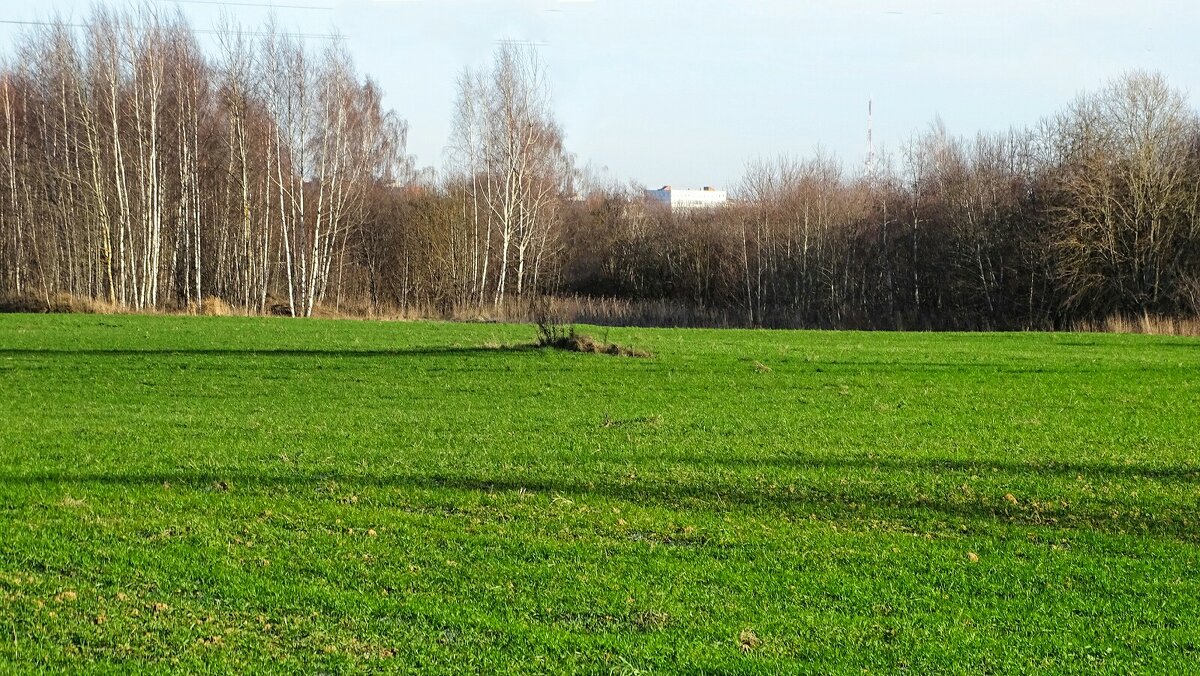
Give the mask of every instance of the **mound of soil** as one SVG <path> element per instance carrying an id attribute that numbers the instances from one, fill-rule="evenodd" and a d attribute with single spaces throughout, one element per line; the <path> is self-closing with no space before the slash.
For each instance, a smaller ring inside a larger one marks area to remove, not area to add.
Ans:
<path id="1" fill-rule="evenodd" d="M 595 339 L 590 335 L 578 333 L 573 329 L 566 335 L 539 342 L 541 346 L 573 352 L 644 358 L 653 356 L 651 353 L 641 350 L 612 343 L 606 343 Z"/>

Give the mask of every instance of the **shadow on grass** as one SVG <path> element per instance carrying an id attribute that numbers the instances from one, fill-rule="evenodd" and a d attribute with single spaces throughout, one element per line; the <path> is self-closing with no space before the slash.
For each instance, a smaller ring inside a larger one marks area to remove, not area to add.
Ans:
<path id="1" fill-rule="evenodd" d="M 1053 461 L 1041 463 L 994 460 L 968 460 L 933 458 L 927 459 L 901 459 L 858 456 L 823 458 L 801 456 L 754 459 L 677 457 L 669 458 L 671 462 L 708 466 L 715 465 L 748 469 L 772 467 L 784 469 L 807 470 L 834 469 L 912 471 L 977 475 L 984 478 L 998 472 L 1008 475 L 1050 475 L 1087 480 L 1120 478 L 1134 480 L 1177 481 L 1200 484 L 1200 466 L 1151 467 L 1140 464 L 1065 462 Z"/>
<path id="2" fill-rule="evenodd" d="M 0 349 L 0 357 L 38 357 L 67 358 L 77 356 L 100 357 L 122 357 L 139 356 L 144 357 L 167 356 L 286 358 L 366 358 L 424 356 L 441 356 L 456 357 L 493 354 L 497 355 L 540 352 L 539 348 L 531 344 L 493 347 L 422 347 L 381 350 L 321 349 L 257 349 L 211 348 L 113 349 L 88 348 L 80 349 Z"/>
<path id="3" fill-rule="evenodd" d="M 991 502 L 954 493 L 926 496 L 915 486 L 911 494 L 855 485 L 832 488 L 821 479 L 770 488 L 737 484 L 676 483 L 599 477 L 594 481 L 532 477 L 492 478 L 438 474 L 316 472 L 286 474 L 182 471 L 138 473 L 104 472 L 0 474 L 0 486 L 100 484 L 127 487 L 173 486 L 202 490 L 228 490 L 232 500 L 240 493 L 271 494 L 282 488 L 318 490 L 329 482 L 336 482 L 341 490 L 379 488 L 495 494 L 513 492 L 584 497 L 593 496 L 668 509 L 721 511 L 729 509 L 764 510 L 803 519 L 813 515 L 821 519 L 855 522 L 889 522 L 902 530 L 967 532 L 978 527 L 1034 527 L 1076 532 L 1092 531 L 1112 535 L 1151 536 L 1200 544 L 1200 521 L 1194 518 L 1195 505 L 1179 504 L 1174 511 L 1149 513 L 1140 503 L 1100 499 L 1077 501 L 1068 507 L 1052 500 L 1040 504 L 1026 500 L 1013 505 L 992 495 Z M 1036 474 L 1041 468 L 1025 467 L 1027 473 Z M 837 463 L 822 463 L 823 467 L 838 468 Z"/>

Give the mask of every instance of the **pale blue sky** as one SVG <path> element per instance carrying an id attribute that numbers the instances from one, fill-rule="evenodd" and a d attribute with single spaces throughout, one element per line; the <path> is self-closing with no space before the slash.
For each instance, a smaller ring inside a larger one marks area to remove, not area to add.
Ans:
<path id="1" fill-rule="evenodd" d="M 211 28 L 224 10 L 248 24 L 259 24 L 270 10 L 257 5 L 327 6 L 332 10 L 276 9 L 282 25 L 307 32 L 325 32 L 334 27 L 347 36 L 360 70 L 371 75 L 385 88 L 388 103 L 410 122 L 410 149 L 420 165 L 440 166 L 449 131 L 456 75 L 463 67 L 485 65 L 497 39 L 535 41 L 553 77 L 556 114 L 566 131 L 569 149 L 614 180 L 658 185 L 735 187 L 748 160 L 785 154 L 809 154 L 818 144 L 841 158 L 851 172 L 860 170 L 865 150 L 867 98 L 874 96 L 876 145 L 894 149 L 940 114 L 952 133 L 966 133 L 1029 124 L 1062 107 L 1081 90 L 1099 87 L 1107 79 L 1133 67 L 1162 71 L 1174 86 L 1190 94 L 1200 88 L 1200 3 L 1183 0 L 1008 0 L 1002 3 L 953 0 L 734 1 L 576 0 L 230 0 L 226 7 L 195 0 L 179 5 L 197 28 Z M 0 1 L 0 20 L 44 20 L 55 9 L 80 18 L 92 3 L 86 0 Z M 0 25 L 0 38 L 8 43 L 17 26 Z"/>

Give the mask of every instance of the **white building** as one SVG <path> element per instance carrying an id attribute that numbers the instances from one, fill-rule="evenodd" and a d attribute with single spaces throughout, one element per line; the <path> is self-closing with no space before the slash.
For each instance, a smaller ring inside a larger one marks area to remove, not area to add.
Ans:
<path id="1" fill-rule="evenodd" d="M 674 189 L 668 185 L 656 190 L 645 190 L 645 195 L 648 200 L 661 204 L 673 210 L 708 208 L 714 208 L 724 205 L 727 201 L 727 193 L 723 190 L 717 190 L 707 186 L 701 189 Z"/>

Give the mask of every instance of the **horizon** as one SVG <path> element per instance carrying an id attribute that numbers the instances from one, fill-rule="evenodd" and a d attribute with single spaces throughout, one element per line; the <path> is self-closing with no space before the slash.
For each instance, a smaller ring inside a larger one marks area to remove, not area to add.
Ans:
<path id="1" fill-rule="evenodd" d="M 967 136 L 1029 126 L 1065 107 L 1078 95 L 1133 69 L 1160 72 L 1185 95 L 1198 88 L 1191 66 L 1200 54 L 1184 28 L 1200 9 L 1156 1 L 1129 8 L 1118 2 L 1065 2 L 1048 9 L 1028 0 L 1004 8 L 962 7 L 946 0 L 861 0 L 832 7 L 768 1 L 739 5 L 708 0 L 678 11 L 667 3 L 636 4 L 627 0 L 532 0 L 516 3 L 413 0 L 205 0 L 150 2 L 150 7 L 179 8 L 194 30 L 211 29 L 225 12 L 248 29 L 263 23 L 273 11 L 283 29 L 312 34 L 343 33 L 360 74 L 376 81 L 384 91 L 384 102 L 409 123 L 407 150 L 419 168 L 432 167 L 440 174 L 450 130 L 456 76 L 465 68 L 486 67 L 498 41 L 512 40 L 532 45 L 548 67 L 556 117 L 580 166 L 600 181 L 622 185 L 737 188 L 748 163 L 823 151 L 837 158 L 849 175 L 861 172 L 867 154 L 868 101 L 874 102 L 874 148 L 880 157 L 898 151 L 908 139 L 941 119 L 950 134 Z M 85 17 L 93 3 L 82 0 L 56 0 L 40 7 L 0 1 L 2 27 L 10 38 L 30 26 L 15 22 Z M 128 7 L 127 2 L 101 2 L 103 6 Z"/>

